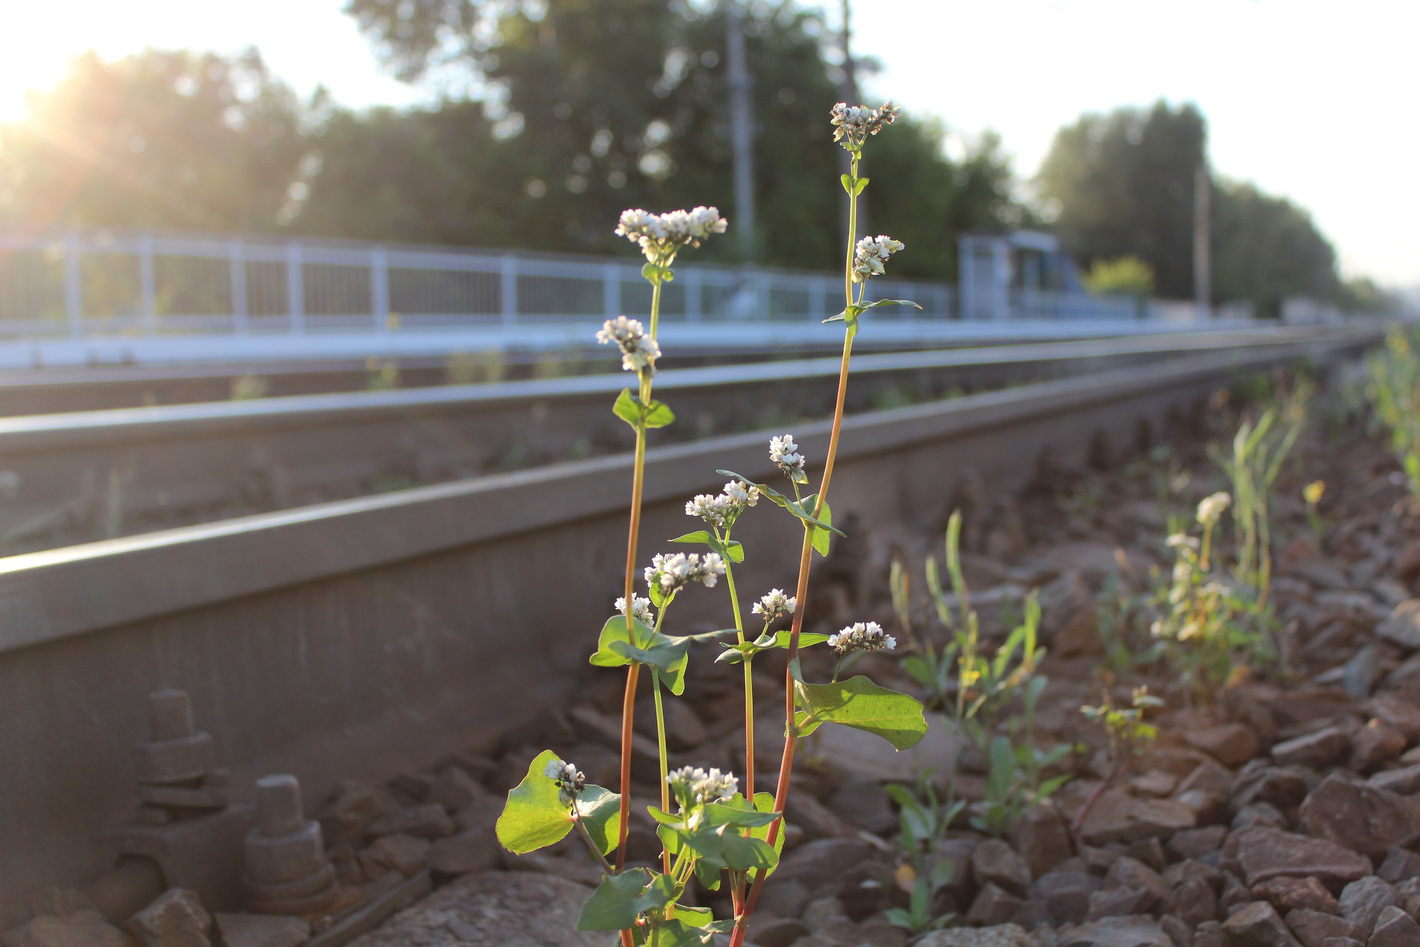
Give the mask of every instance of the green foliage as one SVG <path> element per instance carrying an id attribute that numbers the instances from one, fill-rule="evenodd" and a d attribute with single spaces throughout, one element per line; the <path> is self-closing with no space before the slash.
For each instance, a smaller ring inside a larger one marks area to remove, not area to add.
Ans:
<path id="1" fill-rule="evenodd" d="M 921 776 L 915 788 L 899 784 L 889 784 L 883 788 L 899 808 L 899 825 L 898 848 L 904 860 L 896 872 L 899 879 L 907 878 L 912 883 L 908 909 L 890 908 L 886 916 L 891 923 L 916 934 L 940 928 L 953 919 L 953 913 L 934 915 L 931 909 L 935 894 L 951 880 L 955 867 L 952 861 L 940 854 L 939 846 L 952 822 L 965 807 L 965 801 L 959 800 L 948 807 L 942 807 L 928 773 Z"/>
<path id="2" fill-rule="evenodd" d="M 835 723 L 878 734 L 899 750 L 913 746 L 925 735 L 927 727 L 921 704 L 914 698 L 877 685 L 865 677 L 857 676 L 846 681 L 817 684 L 796 681 L 796 702 L 799 708 L 796 721 L 802 736 L 811 735 L 822 723 Z"/>
<path id="3" fill-rule="evenodd" d="M 645 404 L 628 389 L 623 389 L 613 406 L 613 413 L 634 429 L 644 425 L 647 429 L 661 428 L 674 422 L 675 416 L 671 409 L 663 403 L 653 400 Z"/>
<path id="4" fill-rule="evenodd" d="M 1082 281 L 1091 292 L 1099 294 L 1115 294 L 1146 298 L 1152 295 L 1154 290 L 1154 273 L 1151 266 L 1136 256 L 1129 255 L 1110 260 L 1096 259 Z"/>
<path id="5" fill-rule="evenodd" d="M 1367 382 L 1365 391 L 1375 422 L 1384 429 L 1390 443 L 1390 448 L 1405 473 L 1412 496 L 1420 501 L 1420 363 L 1409 335 L 1394 327 L 1387 335 L 1385 347 L 1368 355 L 1365 364 Z"/>
<path id="6" fill-rule="evenodd" d="M 1106 731 L 1109 753 L 1116 773 L 1126 770 L 1134 760 L 1148 752 L 1157 736 L 1157 728 L 1146 722 L 1145 716 L 1149 709 L 1164 705 L 1159 698 L 1149 695 L 1146 687 L 1138 687 L 1131 692 L 1131 705 L 1127 708 L 1116 708 L 1109 693 L 1105 693 L 1103 702 L 1097 706 L 1083 706 L 1080 711 L 1090 721 L 1100 723 Z"/>
<path id="7" fill-rule="evenodd" d="M 603 855 L 615 847 L 620 824 L 619 796 L 600 787 L 588 786 L 576 797 L 575 818 L 573 807 L 560 799 L 557 784 L 544 773 L 549 764 L 557 760 L 557 756 L 549 750 L 538 755 L 531 763 L 524 779 L 510 791 L 503 811 L 497 821 L 495 829 L 499 842 L 514 854 L 524 854 L 559 842 L 571 832 L 580 818 L 589 836 Z"/>

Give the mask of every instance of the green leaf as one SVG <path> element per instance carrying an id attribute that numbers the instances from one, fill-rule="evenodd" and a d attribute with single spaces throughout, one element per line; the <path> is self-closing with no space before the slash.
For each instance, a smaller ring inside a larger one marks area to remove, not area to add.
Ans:
<path id="1" fill-rule="evenodd" d="M 824 684 L 795 683 L 796 701 L 801 709 L 796 717 L 801 737 L 810 734 L 824 723 L 837 723 L 874 733 L 884 738 L 900 751 L 915 745 L 926 732 L 927 727 L 921 704 L 912 697 L 878 686 L 861 675 L 847 681 Z"/>
<path id="2" fill-rule="evenodd" d="M 606 667 L 616 667 L 629 665 L 632 659 L 622 652 L 611 646 L 616 643 L 631 644 L 627 629 L 627 620 L 625 616 L 617 615 L 608 619 L 600 633 L 597 651 L 589 659 L 589 663 L 595 666 Z M 636 647 L 649 646 L 655 634 L 653 630 L 638 619 L 632 618 L 632 624 L 635 630 L 636 639 L 634 643 Z"/>
<path id="3" fill-rule="evenodd" d="M 649 405 L 645 417 L 646 428 L 660 428 L 668 425 L 675 420 L 675 415 L 665 403 L 653 400 Z"/>
<path id="4" fill-rule="evenodd" d="M 668 540 L 673 543 L 705 544 L 713 551 L 734 563 L 742 563 L 745 558 L 741 542 L 731 540 L 723 543 L 711 533 L 705 530 L 699 530 Z"/>
<path id="5" fill-rule="evenodd" d="M 641 413 L 639 404 L 628 387 L 622 391 L 615 401 L 613 408 L 613 413 L 624 421 L 635 430 L 641 422 Z"/>
<path id="6" fill-rule="evenodd" d="M 845 173 L 840 176 L 840 180 L 845 193 L 852 194 L 853 192 L 853 184 L 852 179 L 849 174 Z"/>
<path id="7" fill-rule="evenodd" d="M 774 809 L 774 797 L 772 793 L 766 792 L 757 792 L 754 801 L 756 810 L 760 812 L 778 815 Z M 749 828 L 749 836 L 767 842 L 768 835 L 773 823 L 768 825 Z M 774 850 L 776 858 L 782 853 L 786 833 L 781 828 L 774 842 Z"/>
<path id="8" fill-rule="evenodd" d="M 689 927 L 701 929 L 707 928 L 714 923 L 713 912 L 708 908 L 691 907 L 677 903 L 674 907 L 676 918 Z"/>
<path id="9" fill-rule="evenodd" d="M 619 931 L 633 927 L 639 915 L 663 907 L 671 902 L 675 895 L 675 884 L 668 876 L 652 873 L 645 869 L 631 869 L 605 879 L 584 905 L 577 924 L 577 930 L 596 930 Z"/>
<path id="10" fill-rule="evenodd" d="M 723 833 L 723 859 L 730 868 L 740 871 L 756 870 L 761 871 L 771 871 L 778 863 L 778 857 L 774 849 L 761 839 L 742 836 L 726 829 Z"/>
<path id="11" fill-rule="evenodd" d="M 784 508 L 806 523 L 829 530 L 841 536 L 847 536 L 843 532 L 834 528 L 828 523 L 817 520 L 804 508 L 813 497 L 806 498 L 802 504 L 762 484 L 755 483 L 747 478 L 732 471 L 721 469 L 717 469 L 718 474 L 738 479 L 744 484 L 758 487 L 761 494 L 776 504 Z"/>
<path id="12" fill-rule="evenodd" d="M 704 945 L 713 944 L 716 930 L 700 929 L 703 925 L 689 924 L 683 919 L 681 907 L 677 905 L 675 917 L 662 922 L 658 931 L 656 941 L 658 947 L 704 947 Z"/>
<path id="13" fill-rule="evenodd" d="M 787 629 L 776 632 L 767 632 L 753 641 L 722 645 L 725 649 L 715 660 L 722 663 L 735 664 L 742 662 L 746 656 L 752 657 L 762 651 L 772 649 L 788 649 L 792 631 Z M 825 642 L 829 636 L 824 634 L 801 632 L 799 643 L 801 649 Z"/>
<path id="14" fill-rule="evenodd" d="M 830 535 L 827 530 L 814 526 L 808 526 L 813 533 L 812 543 L 813 547 L 822 556 L 827 556 L 829 551 Z M 831 527 L 832 521 L 832 512 L 829 504 L 825 501 L 819 513 L 819 521 Z M 816 495 L 812 495 L 804 499 L 802 503 L 803 508 L 808 509 L 813 508 Z"/>
<path id="15" fill-rule="evenodd" d="M 868 184 L 870 180 L 867 178 L 859 178 L 852 192 L 853 196 L 859 196 Z"/>
<path id="16" fill-rule="evenodd" d="M 503 811 L 498 818 L 495 829 L 498 840 L 507 849 L 517 854 L 524 854 L 560 841 L 574 828 L 569 808 L 561 802 L 555 782 L 545 774 L 547 765 L 560 757 L 548 749 L 532 760 L 525 778 L 510 791 Z M 615 846 L 620 827 L 619 796 L 600 787 L 588 785 L 578 799 L 578 809 L 589 832 L 604 854 Z"/>
<path id="17" fill-rule="evenodd" d="M 713 803 L 706 806 L 704 811 L 707 822 L 712 825 L 730 825 L 742 827 L 751 827 L 766 826 L 777 820 L 778 814 L 771 811 L 762 813 L 756 809 L 740 794 L 736 794 L 731 800 L 720 803 Z"/>
<path id="18" fill-rule="evenodd" d="M 603 855 L 609 854 L 617 845 L 620 826 L 620 795 L 602 787 L 588 785 L 576 799 L 578 815 L 591 838 Z"/>
<path id="19" fill-rule="evenodd" d="M 863 304 L 860 308 L 860 311 L 883 306 L 907 306 L 921 310 L 923 307 L 914 301 L 902 299 L 882 299 Z"/>

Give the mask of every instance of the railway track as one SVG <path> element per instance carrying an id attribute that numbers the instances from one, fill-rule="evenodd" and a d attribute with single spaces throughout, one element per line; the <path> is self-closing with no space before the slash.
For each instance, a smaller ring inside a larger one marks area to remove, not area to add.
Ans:
<path id="1" fill-rule="evenodd" d="M 383 391 L 364 391 L 0 418 L 0 554 L 12 554 L 425 485 L 630 449 L 630 433 L 605 408 L 626 382 L 620 373 Z M 855 360 L 849 410 L 855 412 L 1174 358 L 1181 354 L 1232 351 L 1259 344 L 1304 346 L 1335 336 L 1337 330 L 1281 329 L 1091 340 L 865 355 Z M 656 388 L 681 416 L 681 423 L 654 435 L 652 445 L 770 427 L 830 413 L 838 366 L 836 358 L 777 361 L 772 372 L 752 363 L 664 371 Z"/>
<path id="2" fill-rule="evenodd" d="M 504 727 L 509 696 L 528 708 L 555 703 L 579 682 L 587 643 L 618 586 L 630 457 L 613 454 L 0 559 L 0 798 L 0 922 L 17 917 L 23 900 L 51 885 L 81 883 L 113 866 L 112 831 L 132 818 L 137 803 L 133 746 L 148 739 L 148 693 L 175 686 L 190 692 L 199 727 L 212 733 L 218 763 L 230 769 L 233 798 L 245 800 L 256 776 L 293 772 L 313 799 L 327 792 L 338 776 L 377 780 L 421 768 L 493 726 Z M 1290 335 L 939 401 L 856 414 L 846 419 L 835 478 L 837 519 L 931 527 L 969 471 L 1004 491 L 1029 479 L 1044 451 L 1061 465 L 1082 464 L 1088 451 L 1127 451 L 1195 410 L 1222 385 L 1301 357 L 1321 363 L 1350 357 L 1378 335 L 1369 327 Z M 769 477 L 764 431 L 659 446 L 648 454 L 644 530 L 648 556 L 661 538 L 683 531 L 685 497 L 719 484 L 718 466 Z M 748 517 L 739 530 L 761 561 L 792 563 L 797 539 L 762 518 Z M 810 462 L 826 452 L 828 423 L 813 421 L 793 429 Z"/>

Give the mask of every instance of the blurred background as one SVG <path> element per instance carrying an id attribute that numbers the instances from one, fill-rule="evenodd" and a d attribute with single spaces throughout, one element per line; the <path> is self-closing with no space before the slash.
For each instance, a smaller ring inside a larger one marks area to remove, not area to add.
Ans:
<path id="1" fill-rule="evenodd" d="M 894 100 L 906 108 L 905 124 L 872 144 L 865 173 L 893 185 L 871 189 L 866 226 L 907 243 L 893 275 L 956 283 L 961 235 L 1021 229 L 1053 233 L 1090 290 L 1235 304 L 1259 318 L 1279 317 L 1286 299 L 1299 296 L 1346 311 L 1381 311 L 1420 295 L 1420 189 L 1414 188 L 1413 49 L 1420 9 L 1410 2 L 1295 0 L 1055 0 L 961 3 L 944 0 L 659 0 L 252 0 L 239 6 L 148 0 L 119 4 L 80 1 L 14 10 L 0 42 L 0 232 L 19 242 L 94 227 L 328 238 L 597 255 L 634 255 L 611 231 L 620 210 L 715 204 L 731 219 L 731 239 L 712 241 L 695 260 L 827 271 L 839 265 L 843 223 L 827 109 L 838 99 Z M 84 287 L 87 309 L 103 291 Z"/>

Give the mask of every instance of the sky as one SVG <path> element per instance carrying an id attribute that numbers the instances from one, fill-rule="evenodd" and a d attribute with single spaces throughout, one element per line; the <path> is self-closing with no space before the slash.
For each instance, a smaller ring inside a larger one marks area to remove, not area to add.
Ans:
<path id="1" fill-rule="evenodd" d="M 1213 170 L 1226 178 L 1251 181 L 1306 208 L 1338 249 L 1345 276 L 1367 275 L 1392 286 L 1420 286 L 1420 193 L 1415 170 L 1420 152 L 1420 0 L 853 0 L 854 53 L 878 59 L 883 69 L 863 83 L 865 96 L 891 97 L 915 114 L 939 116 L 958 136 L 996 129 L 1023 180 L 1035 175 L 1056 130 L 1087 112 L 1155 102 L 1194 102 L 1208 119 Z M 49 89 L 63 76 L 68 60 L 90 48 L 111 59 L 151 46 L 233 53 L 254 44 L 275 73 L 305 96 L 322 82 L 344 106 L 406 105 L 426 100 L 429 93 L 401 84 L 386 73 L 340 0 L 246 0 L 239 4 L 194 0 L 69 0 L 9 10 L 0 42 L 0 122 L 23 117 L 26 88 Z"/>

